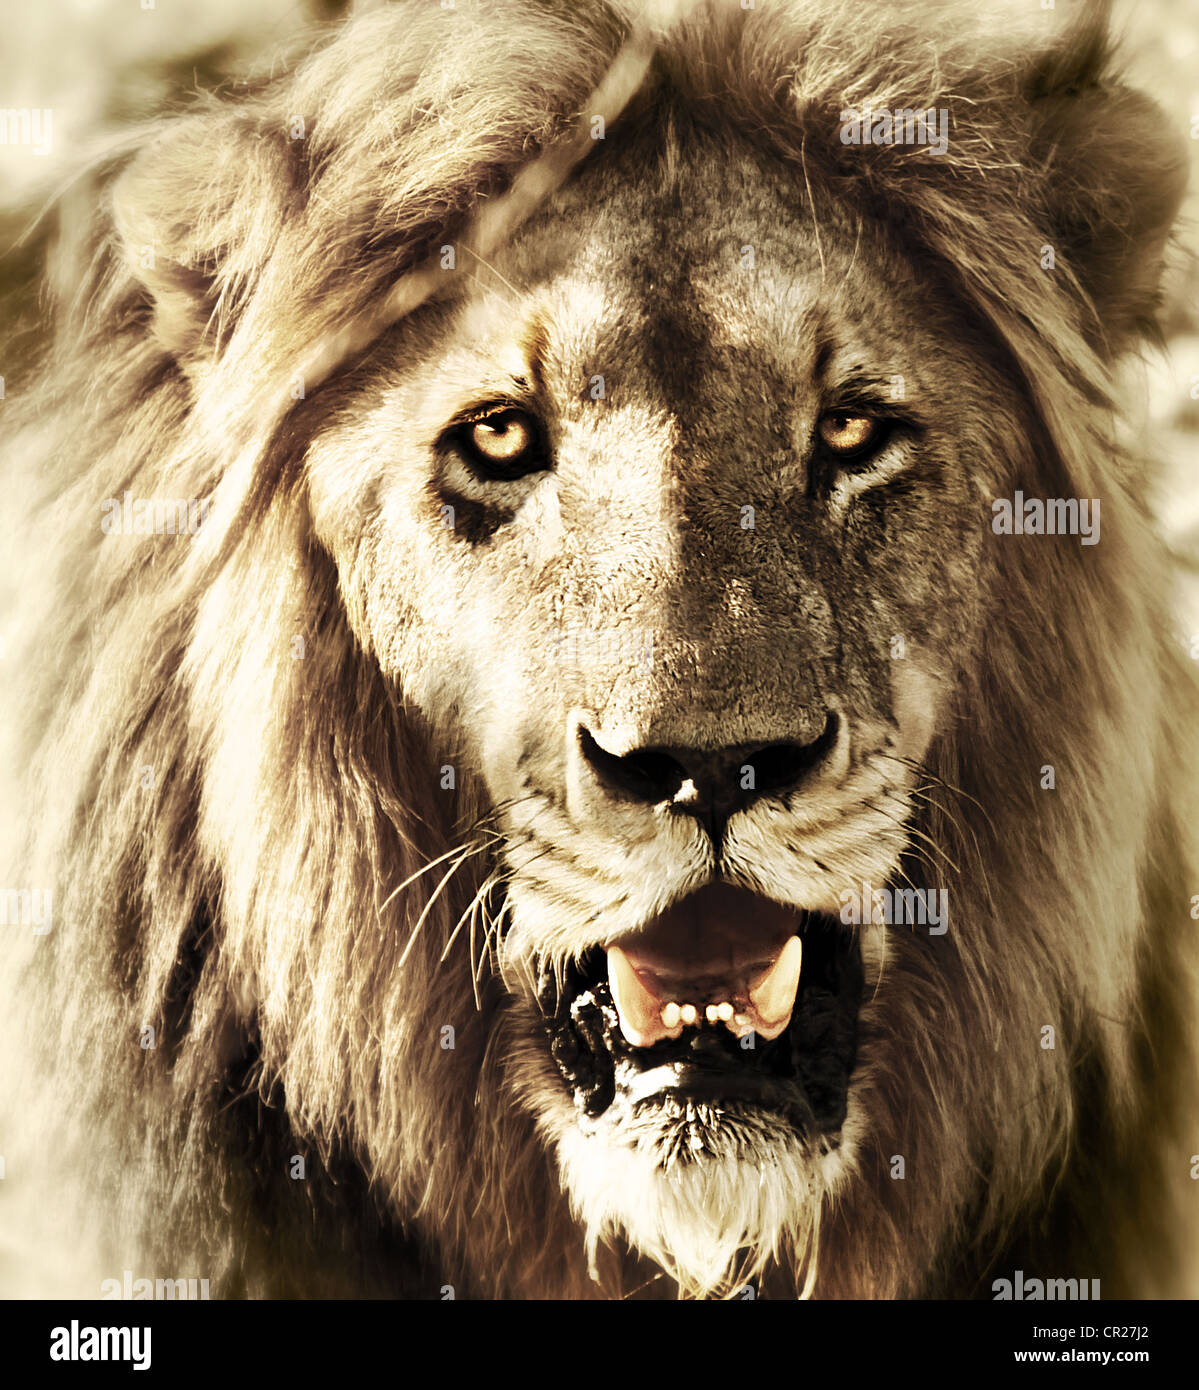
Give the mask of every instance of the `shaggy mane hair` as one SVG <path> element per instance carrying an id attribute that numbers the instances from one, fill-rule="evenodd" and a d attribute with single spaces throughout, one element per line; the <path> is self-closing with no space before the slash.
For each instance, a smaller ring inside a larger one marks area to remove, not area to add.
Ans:
<path id="1" fill-rule="evenodd" d="M 1154 471 L 1119 423 L 1114 369 L 1152 325 L 1160 258 L 1180 196 L 1183 163 L 1152 104 L 1112 79 L 1102 15 L 1062 33 L 1052 12 L 980 26 L 971 6 L 855 9 L 790 2 L 642 7 L 594 0 L 493 0 L 464 6 L 397 3 L 356 18 L 287 70 L 164 122 L 114 169 L 91 235 L 92 265 L 7 432 L 6 496 L 18 499 L 19 626 L 8 641 L 8 884 L 54 888 L 52 932 L 5 932 L 6 1117 L 7 1206 L 64 1213 L 59 1245 L 39 1234 L 44 1289 L 86 1291 L 122 1269 L 209 1277 L 214 1295 L 616 1296 L 675 1293 L 653 1264 L 604 1231 L 589 1272 L 585 1234 L 509 1063 L 536 1043 L 512 1029 L 501 965 L 474 930 L 494 852 L 485 803 L 437 791 L 445 751 L 349 632 L 336 571 L 307 518 L 305 445 L 330 410 L 352 408 L 352 368 L 381 331 L 432 294 L 453 293 L 438 250 L 454 243 L 463 275 L 597 145 L 579 134 L 606 112 L 608 142 L 680 104 L 701 124 L 737 130 L 791 164 L 797 180 L 887 222 L 913 265 L 934 262 L 995 338 L 1011 385 L 1039 421 L 1010 485 L 1034 496 L 1102 497 L 1103 543 L 1089 550 L 1005 546 L 984 648 L 927 763 L 937 780 L 913 827 L 942 849 L 957 928 L 934 961 L 896 941 L 909 989 L 867 1002 L 852 1122 L 865 1138 L 845 1201 L 819 1215 L 817 1296 L 979 1294 L 1017 1267 L 1101 1279 L 1104 1297 L 1191 1291 L 1195 1060 L 1193 688 L 1170 631 L 1170 567 L 1146 504 Z M 949 151 L 844 146 L 837 136 L 842 109 L 950 109 Z M 99 504 L 125 494 L 212 499 L 211 517 L 192 540 L 102 535 Z M 802 1277 L 783 1252 L 760 1265 L 761 1291 L 793 1294 Z M 884 1133 L 906 1157 L 905 1181 L 892 1181 Z"/>

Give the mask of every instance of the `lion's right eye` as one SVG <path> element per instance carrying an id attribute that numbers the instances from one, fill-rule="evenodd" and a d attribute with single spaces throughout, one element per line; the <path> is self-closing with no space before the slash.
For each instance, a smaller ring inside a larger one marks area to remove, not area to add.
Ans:
<path id="1" fill-rule="evenodd" d="M 492 480 L 512 480 L 549 468 L 542 427 L 533 415 L 519 408 L 509 407 L 465 421 L 451 432 L 453 441 L 467 463 L 482 477 Z"/>
<path id="2" fill-rule="evenodd" d="M 835 456 L 851 459 L 861 457 L 877 444 L 884 433 L 883 423 L 873 416 L 846 412 L 832 412 L 824 414 L 818 423 L 818 432 L 821 440 Z"/>

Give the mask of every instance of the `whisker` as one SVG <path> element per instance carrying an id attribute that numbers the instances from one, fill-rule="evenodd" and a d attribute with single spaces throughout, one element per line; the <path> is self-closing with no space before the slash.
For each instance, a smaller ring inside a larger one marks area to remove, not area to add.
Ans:
<path id="1" fill-rule="evenodd" d="M 379 911 L 380 915 L 400 892 L 439 864 L 468 847 L 461 845 L 457 845 L 423 866 L 408 877 L 391 892 L 380 906 Z M 475 846 L 474 850 L 482 849 L 486 846 Z"/>
<path id="2" fill-rule="evenodd" d="M 880 753 L 876 755 L 896 762 L 914 771 L 955 796 L 972 803 L 985 817 L 992 834 L 998 833 L 989 812 L 982 802 L 959 786 L 950 782 L 921 763 L 913 759 L 890 753 Z"/>
<path id="3" fill-rule="evenodd" d="M 493 873 L 486 877 L 465 911 L 461 914 L 450 934 L 438 962 L 439 966 L 445 962 L 457 936 L 469 915 L 472 919 L 472 934 L 473 932 L 473 914 L 482 897 L 492 887 Z M 476 989 L 476 1006 L 478 1007 L 478 997 Z"/>
<path id="4" fill-rule="evenodd" d="M 417 921 L 412 930 L 396 969 L 402 969 L 433 907 L 450 879 L 472 854 L 479 853 L 484 846 L 476 846 L 463 851 L 443 877 L 425 905 Z"/>
<path id="5" fill-rule="evenodd" d="M 509 909 L 509 901 L 505 898 L 498 915 L 494 919 L 490 917 L 487 898 L 482 904 L 483 920 L 483 937 L 479 959 L 477 975 L 481 979 L 485 956 L 491 956 L 493 972 L 498 969 L 498 946 L 505 916 Z M 504 880 L 497 876 L 492 888 L 499 887 Z"/>
<path id="6" fill-rule="evenodd" d="M 961 872 L 960 867 L 942 846 L 931 836 L 913 824 L 910 819 L 895 815 L 874 801 L 865 803 L 873 810 L 904 830 L 906 834 L 914 837 L 938 855 L 953 872 L 960 876 Z M 929 867 L 936 871 L 934 865 L 930 864 Z"/>

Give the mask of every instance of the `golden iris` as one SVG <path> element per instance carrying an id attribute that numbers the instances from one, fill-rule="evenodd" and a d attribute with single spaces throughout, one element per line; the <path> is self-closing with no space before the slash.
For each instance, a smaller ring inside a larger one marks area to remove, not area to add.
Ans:
<path id="1" fill-rule="evenodd" d="M 473 422 L 468 437 L 470 445 L 484 460 L 508 466 L 521 459 L 533 446 L 535 437 L 532 421 L 520 411 L 508 411 Z"/>
<path id="2" fill-rule="evenodd" d="M 878 424 L 872 417 L 845 413 L 831 413 L 821 417 L 818 427 L 820 437 L 824 444 L 836 454 L 853 454 L 866 447 L 877 436 Z"/>

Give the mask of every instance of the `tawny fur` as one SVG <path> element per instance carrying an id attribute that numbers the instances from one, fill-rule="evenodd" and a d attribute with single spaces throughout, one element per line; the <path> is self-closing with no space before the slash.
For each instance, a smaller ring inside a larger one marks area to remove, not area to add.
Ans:
<path id="1" fill-rule="evenodd" d="M 648 1209 L 631 1246 L 558 1101 L 533 1093 L 546 1059 L 474 934 L 471 906 L 498 860 L 485 796 L 437 794 L 446 743 L 360 637 L 349 584 L 312 528 L 305 470 L 307 443 L 333 410 L 354 411 L 353 361 L 327 361 L 395 284 L 425 268 L 538 153 L 568 136 L 630 34 L 626 7 L 513 1 L 464 7 L 451 26 L 434 6 L 398 4 L 356 20 L 291 72 L 164 126 L 114 181 L 69 331 L 43 364 L 6 445 L 8 494 L 23 499 L 19 628 L 5 656 L 12 764 L 5 884 L 54 887 L 54 929 L 42 938 L 6 928 L 5 1204 L 28 1216 L 66 1209 L 62 1232 L 29 1234 L 21 1287 L 90 1294 L 109 1275 L 204 1276 L 221 1295 L 616 1296 L 684 1292 L 728 1292 L 750 1272 L 765 1293 L 847 1296 L 990 1295 L 989 1280 L 1017 1268 L 1101 1280 L 1104 1296 L 1192 1293 L 1195 1018 L 1194 688 L 1171 639 L 1169 566 L 1145 504 L 1153 469 L 1121 436 L 1112 372 L 1152 323 L 1156 274 L 1179 194 L 1179 163 L 1148 103 L 1110 79 L 1102 25 L 1012 37 L 918 7 L 876 15 L 808 4 L 705 5 L 665 30 L 629 117 L 650 121 L 659 90 L 715 128 L 751 133 L 814 199 L 841 198 L 887 227 L 916 269 L 933 264 L 990 332 L 1007 389 L 1035 429 L 996 441 L 992 469 L 1028 495 L 1103 497 L 1102 545 L 996 547 L 982 631 L 925 761 L 939 786 L 915 806 L 913 827 L 939 847 L 958 925 L 937 947 L 898 932 L 862 1016 L 861 1062 L 851 1091 L 844 1168 L 820 1186 L 784 1153 L 766 1207 L 733 1219 L 741 1187 L 730 1169 L 688 1177 L 696 1230 L 716 1198 L 728 1220 L 692 1260 Z M 213 520 L 192 543 L 103 538 L 97 503 L 123 495 L 214 498 Z M 841 146 L 838 111 L 949 106 L 954 132 L 947 154 Z M 327 378 L 293 401 L 292 385 L 316 361 Z M 1055 276 L 1039 266 L 1044 242 L 1060 250 Z M 1057 790 L 1041 790 L 1040 764 L 1056 766 Z"/>

